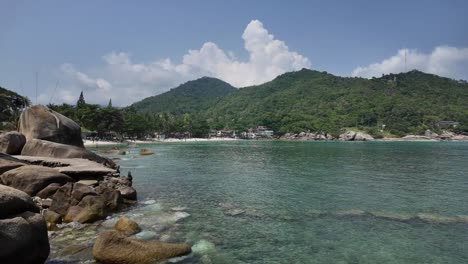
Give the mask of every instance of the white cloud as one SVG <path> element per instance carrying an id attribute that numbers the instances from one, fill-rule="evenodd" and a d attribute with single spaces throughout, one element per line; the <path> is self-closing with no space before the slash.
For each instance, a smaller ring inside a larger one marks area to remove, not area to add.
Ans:
<path id="1" fill-rule="evenodd" d="M 110 96 L 117 105 L 126 105 L 146 97 L 164 92 L 186 81 L 205 76 L 209 76 L 219 78 L 237 87 L 241 87 L 258 84 L 268 81 L 285 72 L 312 67 L 309 59 L 295 52 L 290 51 L 285 42 L 278 40 L 265 29 L 260 21 L 252 20 L 246 27 L 242 36 L 245 47 L 249 54 L 249 59 L 245 61 L 238 60 L 232 52 L 223 50 L 216 44 L 212 42 L 205 42 L 199 50 L 189 50 L 183 57 L 181 63 L 175 63 L 169 58 L 161 59 L 146 63 L 136 63 L 132 61 L 129 53 L 121 52 L 112 52 L 103 56 L 104 66 L 93 71 L 101 77 L 95 78 L 75 69 L 72 64 L 65 64 L 60 68 L 70 79 L 65 89 L 72 91 L 65 94 L 79 94 L 79 90 L 86 88 L 85 98 L 89 98 L 91 92 L 93 101 L 97 103 L 106 103 Z M 59 98 L 65 101 L 66 98 Z"/>
<path id="2" fill-rule="evenodd" d="M 425 72 L 456 79 L 461 79 L 468 80 L 468 48 L 461 48 L 446 46 L 438 46 L 430 53 L 423 53 L 413 49 L 400 49 L 397 54 L 381 62 L 368 65 L 364 67 L 358 67 L 352 71 L 352 76 L 359 76 L 369 78 L 374 76 L 378 77 L 383 74 L 394 73 L 398 73 L 415 69 Z M 405 65 L 405 55 L 406 57 L 406 68 Z"/>

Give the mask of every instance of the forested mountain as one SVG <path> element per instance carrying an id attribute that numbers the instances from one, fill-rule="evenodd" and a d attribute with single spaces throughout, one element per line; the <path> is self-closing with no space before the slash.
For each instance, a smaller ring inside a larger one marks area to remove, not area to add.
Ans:
<path id="1" fill-rule="evenodd" d="M 159 95 L 146 98 L 131 105 L 138 111 L 144 113 L 160 113 L 165 112 L 177 115 L 188 113 L 196 113 L 206 110 L 216 104 L 220 98 L 232 92 L 238 90 L 225 82 L 214 78 L 204 77 L 199 79 L 187 82 L 165 93 Z"/>
<path id="2" fill-rule="evenodd" d="M 149 113 L 169 112 L 178 115 L 186 113 L 195 114 L 200 119 L 208 121 L 209 127 L 217 129 L 225 128 L 241 130 L 258 125 L 264 125 L 273 128 L 277 133 L 296 132 L 308 130 L 315 131 L 323 131 L 337 135 L 342 128 L 351 127 L 362 128 L 374 134 L 385 124 L 385 130 L 395 135 L 402 135 L 410 133 L 420 134 L 427 129 L 437 130 L 436 122 L 442 120 L 459 121 L 463 129 L 468 123 L 468 84 L 464 81 L 458 81 L 414 70 L 406 73 L 384 75 L 379 78 L 368 79 L 349 77 L 340 77 L 323 72 L 304 69 L 299 71 L 286 73 L 267 83 L 235 90 L 228 84 L 214 78 L 204 78 L 186 83 L 164 94 L 148 98 L 133 105 L 138 111 Z"/>
<path id="3" fill-rule="evenodd" d="M 402 135 L 408 133 L 420 133 L 426 129 L 436 129 L 435 122 L 442 120 L 452 120 L 457 121 L 464 125 L 468 124 L 468 84 L 464 81 L 458 81 L 414 70 L 406 73 L 385 75 L 379 78 L 370 79 L 339 77 L 327 73 L 304 69 L 300 71 L 283 74 L 272 81 L 258 86 L 246 87 L 225 97 L 205 113 L 213 125 L 239 128 L 254 126 L 258 124 L 266 125 L 281 133 L 303 131 L 308 129 L 314 131 L 323 131 L 338 134 L 340 129 L 346 127 L 355 127 L 376 128 L 381 125 L 385 125 L 390 132 L 396 135 Z"/>
<path id="4" fill-rule="evenodd" d="M 16 93 L 1 87 L 0 88 L 0 129 L 13 129 L 16 124 L 15 123 L 16 119 L 18 118 L 21 111 L 26 106 L 30 103 L 28 99 Z"/>

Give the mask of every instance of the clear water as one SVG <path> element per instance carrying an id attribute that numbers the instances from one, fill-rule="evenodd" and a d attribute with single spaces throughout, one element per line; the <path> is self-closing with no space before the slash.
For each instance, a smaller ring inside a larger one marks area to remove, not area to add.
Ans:
<path id="1" fill-rule="evenodd" d="M 185 241 L 196 245 L 200 257 L 190 261 L 200 263 L 449 263 L 468 263 L 468 143 L 400 142 L 289 142 L 267 141 L 237 141 L 231 142 L 166 143 L 143 147 L 152 149 L 157 155 L 139 156 L 136 147 L 120 161 L 123 175 L 130 169 L 141 201 L 152 199 L 165 211 L 173 207 L 186 207 L 191 216 L 178 222 L 174 235 L 178 241 Z"/>

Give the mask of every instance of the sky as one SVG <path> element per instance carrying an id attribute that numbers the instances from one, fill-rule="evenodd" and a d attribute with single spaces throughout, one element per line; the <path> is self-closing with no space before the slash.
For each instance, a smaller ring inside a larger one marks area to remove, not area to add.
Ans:
<path id="1" fill-rule="evenodd" d="M 165 1 L 90 1 L 44 1 L 0 0 L 0 86 L 28 96 L 33 103 L 75 103 L 82 90 L 88 103 L 106 104 L 111 98 L 114 105 L 125 106 L 149 96 L 160 94 L 187 81 L 206 76 L 219 78 L 239 88 L 264 83 L 283 73 L 307 68 L 331 73 L 341 76 L 358 76 L 366 78 L 415 69 L 451 78 L 468 80 L 468 1 L 461 0 L 367 1 L 306 1 L 247 0 L 229 1 L 208 0 L 188 1 L 177 0 Z"/>

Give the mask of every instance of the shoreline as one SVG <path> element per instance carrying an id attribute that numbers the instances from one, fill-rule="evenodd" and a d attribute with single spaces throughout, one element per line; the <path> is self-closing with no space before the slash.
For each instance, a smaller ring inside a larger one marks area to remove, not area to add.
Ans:
<path id="1" fill-rule="evenodd" d="M 196 142 L 211 142 L 234 141 L 295 141 L 299 142 L 314 141 L 343 142 L 468 142 L 468 138 L 466 139 L 459 139 L 445 140 L 425 138 L 426 139 L 418 139 L 392 138 L 374 139 L 376 140 L 358 141 L 332 140 L 318 140 L 296 139 L 251 139 L 229 138 L 197 138 L 179 139 L 175 139 L 171 138 L 171 139 L 144 141 L 140 140 L 132 141 L 117 142 L 113 141 L 97 141 L 83 140 L 84 146 L 87 147 L 93 147 L 120 146 L 127 146 L 131 144 L 142 145 L 146 144 L 167 143 L 173 143 Z"/>

